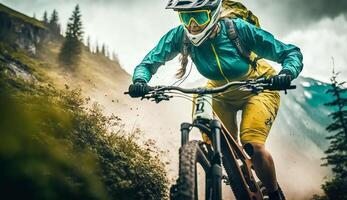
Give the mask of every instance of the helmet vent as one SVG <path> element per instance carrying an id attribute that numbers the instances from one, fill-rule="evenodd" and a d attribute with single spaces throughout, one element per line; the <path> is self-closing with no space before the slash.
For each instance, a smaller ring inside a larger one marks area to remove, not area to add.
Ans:
<path id="1" fill-rule="evenodd" d="M 177 4 L 175 5 L 180 6 L 190 4 L 193 2 L 188 0 L 187 1 L 183 1 L 177 2 Z"/>
<path id="2" fill-rule="evenodd" d="M 212 10 L 216 8 L 220 4 L 222 0 L 168 0 L 168 5 L 167 3 L 166 9 L 172 9 L 176 11 L 190 10 L 205 9 L 210 9 Z"/>
<path id="3" fill-rule="evenodd" d="M 195 5 L 195 6 L 199 6 L 205 2 L 207 0 L 198 0 L 196 4 Z"/>
<path id="4" fill-rule="evenodd" d="M 173 2 L 173 0 L 170 0 L 167 5 L 168 6 L 172 6 Z"/>

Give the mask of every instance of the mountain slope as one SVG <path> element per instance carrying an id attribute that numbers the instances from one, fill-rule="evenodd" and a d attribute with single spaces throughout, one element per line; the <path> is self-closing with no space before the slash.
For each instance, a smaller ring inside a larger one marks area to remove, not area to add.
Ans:
<path id="1" fill-rule="evenodd" d="M 144 199 L 164 199 L 167 195 L 167 181 L 163 163 L 158 158 L 159 154 L 151 143 L 141 143 L 136 139 L 141 131 L 137 129 L 131 132 L 124 129 L 123 124 L 117 113 L 108 117 L 103 114 L 100 107 L 88 98 L 88 94 L 98 94 L 104 96 L 106 86 L 110 91 L 119 93 L 124 91 L 123 87 L 128 85 L 130 78 L 120 67 L 118 62 L 111 60 L 100 54 L 91 54 L 86 47 L 83 51 L 81 66 L 69 70 L 58 64 L 57 59 L 62 39 L 51 40 L 46 30 L 31 23 L 39 21 L 23 15 L 14 19 L 8 18 L 14 10 L 6 9 L 0 3 L 0 103 L 1 107 L 0 130 L 0 181 L 2 196 L 6 199 L 10 194 L 12 199 Z M 83 90 L 83 96 L 79 90 Z"/>
<path id="2" fill-rule="evenodd" d="M 283 104 L 284 104 L 283 108 L 286 112 L 282 112 L 285 118 L 286 113 L 291 114 L 293 119 L 296 119 L 296 121 L 288 121 L 288 123 L 292 123 L 296 127 L 292 131 L 303 134 L 309 139 L 311 140 L 322 149 L 326 149 L 327 147 L 326 133 L 325 129 L 330 121 L 328 117 L 329 113 L 331 113 L 332 109 L 325 106 L 324 107 L 324 103 L 330 102 L 333 97 L 324 93 L 331 87 L 327 84 L 310 78 L 299 77 L 296 82 L 297 88 L 294 92 L 289 92 L 289 95 L 284 99 Z M 303 118 L 294 118 L 297 116 L 304 116 Z"/>

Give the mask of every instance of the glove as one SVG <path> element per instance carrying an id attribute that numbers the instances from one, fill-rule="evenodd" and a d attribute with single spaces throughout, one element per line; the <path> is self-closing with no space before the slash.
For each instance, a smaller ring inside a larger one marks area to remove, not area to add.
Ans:
<path id="1" fill-rule="evenodd" d="M 280 71 L 279 74 L 274 76 L 269 79 L 270 84 L 271 84 L 270 88 L 273 90 L 284 90 L 290 87 L 292 81 L 294 76 L 293 76 L 292 72 L 286 69 L 284 69 Z"/>
<path id="2" fill-rule="evenodd" d="M 149 92 L 149 88 L 147 84 L 144 80 L 140 79 L 136 79 L 133 84 L 130 85 L 128 91 L 130 96 L 134 98 L 137 97 L 141 97 L 148 93 Z"/>

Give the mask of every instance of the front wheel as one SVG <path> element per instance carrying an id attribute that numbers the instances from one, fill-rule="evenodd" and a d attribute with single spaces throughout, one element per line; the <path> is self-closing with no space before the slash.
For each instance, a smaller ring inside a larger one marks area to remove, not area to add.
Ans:
<path id="1" fill-rule="evenodd" d="M 207 151 L 203 147 L 202 142 L 198 141 L 191 141 L 186 144 L 180 148 L 179 153 L 179 177 L 176 184 L 171 187 L 170 194 L 170 198 L 176 200 L 198 200 L 198 178 L 199 174 L 197 172 L 197 164 L 199 163 L 203 169 L 206 178 L 205 191 L 205 199 L 212 199 L 211 184 L 211 180 L 209 180 L 209 175 L 208 173 L 211 167 L 210 162 L 208 158 Z"/>

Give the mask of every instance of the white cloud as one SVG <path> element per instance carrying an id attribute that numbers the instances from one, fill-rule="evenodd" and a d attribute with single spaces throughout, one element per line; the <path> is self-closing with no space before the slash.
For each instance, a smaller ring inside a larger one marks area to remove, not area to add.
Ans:
<path id="1" fill-rule="evenodd" d="M 304 57 L 304 67 L 302 75 L 312 77 L 329 83 L 332 71 L 332 57 L 334 57 L 336 71 L 341 71 L 340 80 L 347 80 L 347 20 L 341 15 L 333 19 L 326 18 L 310 26 L 305 30 L 300 30 L 294 31 L 284 38 L 284 41 L 298 45 L 302 50 Z"/>

